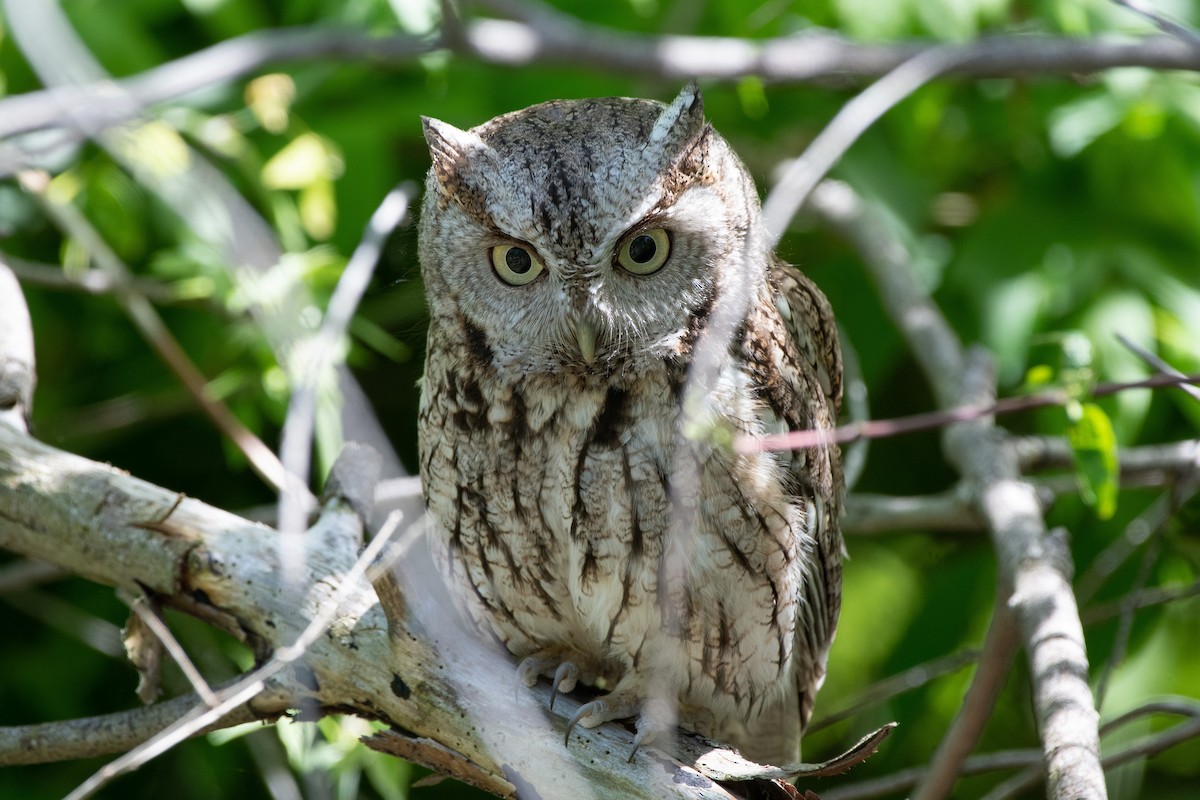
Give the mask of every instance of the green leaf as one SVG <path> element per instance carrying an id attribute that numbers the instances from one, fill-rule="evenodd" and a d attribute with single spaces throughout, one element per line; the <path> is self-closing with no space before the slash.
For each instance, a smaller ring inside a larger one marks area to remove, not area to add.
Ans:
<path id="1" fill-rule="evenodd" d="M 755 77 L 747 77 L 737 83 L 737 93 L 744 114 L 750 119 L 763 119 L 769 111 L 768 103 L 762 79 Z"/>
<path id="2" fill-rule="evenodd" d="M 262 168 L 262 181 L 267 187 L 275 189 L 303 189 L 319 181 L 332 179 L 340 175 L 342 168 L 341 159 L 335 147 L 327 140 L 315 134 L 306 133 L 298 136 L 270 159 Z"/>
<path id="3" fill-rule="evenodd" d="M 1078 404 L 1078 410 L 1068 427 L 1068 441 L 1072 448 L 1084 500 L 1095 509 L 1097 517 L 1102 520 L 1110 519 L 1116 511 L 1118 484 L 1118 469 L 1117 442 L 1111 421 L 1102 408 L 1094 403 Z"/>

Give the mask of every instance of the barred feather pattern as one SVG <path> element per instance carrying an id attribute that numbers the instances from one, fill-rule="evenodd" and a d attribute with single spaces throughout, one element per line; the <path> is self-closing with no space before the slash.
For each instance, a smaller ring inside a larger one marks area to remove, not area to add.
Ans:
<path id="1" fill-rule="evenodd" d="M 782 454 L 735 454 L 728 437 L 834 426 L 841 398 L 841 369 L 834 318 L 824 296 L 809 279 L 765 250 L 754 185 L 733 152 L 704 120 L 698 91 L 689 86 L 672 105 L 615 98 L 544 103 L 465 132 L 430 120 L 425 131 L 434 156 L 421 224 L 421 261 L 431 315 L 419 420 L 420 454 L 427 504 L 435 523 L 433 550 L 459 605 L 476 626 L 547 677 L 569 662 L 582 682 L 609 692 L 612 707 L 582 723 L 643 714 L 650 700 L 666 701 L 679 725 L 736 745 L 751 759 L 778 764 L 798 761 L 800 738 L 822 679 L 840 608 L 842 545 L 838 525 L 843 485 L 836 445 Z M 703 425 L 683 412 L 692 359 L 719 303 L 731 301 L 733 281 L 749 281 L 749 300 L 705 398 Z M 657 275 L 621 274 L 612 254 L 623 238 L 651 224 L 670 233 L 671 255 Z M 485 253 L 504 241 L 533 249 L 546 271 L 527 286 L 505 286 L 491 270 Z M 595 355 L 590 358 L 572 332 L 584 319 L 595 328 Z M 681 458 L 694 458 L 693 485 L 677 486 Z"/>

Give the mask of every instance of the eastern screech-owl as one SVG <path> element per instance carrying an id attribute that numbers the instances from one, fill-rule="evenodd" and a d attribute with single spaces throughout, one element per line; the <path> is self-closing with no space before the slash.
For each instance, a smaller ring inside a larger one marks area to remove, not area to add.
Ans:
<path id="1" fill-rule="evenodd" d="M 840 608 L 842 544 L 838 524 L 842 478 L 839 453 L 834 445 L 785 454 L 734 451 L 730 438 L 834 426 L 841 395 L 841 361 L 832 311 L 816 285 L 774 256 L 768 243 L 752 178 L 726 142 L 705 121 L 699 91 L 689 85 L 671 105 L 625 98 L 548 102 L 496 118 L 468 131 L 426 118 L 425 135 L 433 154 L 420 225 L 420 258 L 431 315 L 419 423 L 421 465 L 437 556 L 463 609 L 521 660 L 518 673 L 530 685 L 543 675 L 565 692 L 581 681 L 609 692 L 582 708 L 570 725 L 638 717 L 638 742 L 674 723 L 738 746 L 752 760 L 780 764 L 798 760 L 800 737 L 822 679 Z M 723 307 L 735 314 L 708 375 L 689 384 L 689 369 Z M 689 408 L 694 384 L 703 414 Z"/>

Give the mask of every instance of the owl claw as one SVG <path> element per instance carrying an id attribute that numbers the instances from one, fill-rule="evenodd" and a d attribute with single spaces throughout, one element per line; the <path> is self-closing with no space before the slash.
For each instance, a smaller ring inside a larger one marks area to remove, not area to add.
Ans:
<path id="1" fill-rule="evenodd" d="M 637 753 L 643 744 L 651 742 L 656 736 L 658 732 L 654 729 L 643 728 L 641 724 L 641 719 L 639 719 L 638 729 L 633 741 L 632 747 L 627 758 L 627 763 L 633 763 L 634 758 Z"/>
<path id="2" fill-rule="evenodd" d="M 564 739 L 564 746 L 569 746 L 570 735 L 577 724 L 583 720 L 590 717 L 604 714 L 608 709 L 608 705 L 602 700 L 595 700 L 581 706 L 568 722 Z M 602 718 L 600 722 L 605 721 Z"/>
<path id="3" fill-rule="evenodd" d="M 571 691 L 575 688 L 578 678 L 578 671 L 574 664 L 570 662 L 564 662 L 557 667 L 552 683 L 552 691 L 549 704 L 550 710 L 553 710 L 556 698 L 560 691 L 567 693 Z"/>
<path id="4" fill-rule="evenodd" d="M 534 686 L 538 676 L 541 672 L 543 668 L 542 661 L 533 655 L 522 660 L 518 665 L 516 671 L 516 676 L 517 680 L 514 686 L 514 701 L 519 700 L 520 692 L 522 686 L 528 688 Z"/>

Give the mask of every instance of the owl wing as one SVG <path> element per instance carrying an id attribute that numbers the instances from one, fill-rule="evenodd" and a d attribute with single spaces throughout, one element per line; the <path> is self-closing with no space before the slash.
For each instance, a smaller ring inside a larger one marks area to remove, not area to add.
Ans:
<path id="1" fill-rule="evenodd" d="M 829 444 L 791 453 L 791 470 L 796 494 L 806 501 L 812 548 L 797 627 L 798 662 L 796 675 L 801 729 L 811 718 L 814 698 L 824 679 L 827 656 L 836 630 L 841 601 L 842 563 L 843 548 L 839 524 L 843 487 L 840 454 L 837 445 Z M 772 265 L 768 287 L 787 336 L 775 365 L 778 380 L 786 391 L 767 393 L 775 414 L 793 430 L 835 428 L 842 397 L 842 365 L 835 318 L 827 299 L 814 283 L 793 267 L 776 259 Z"/>

